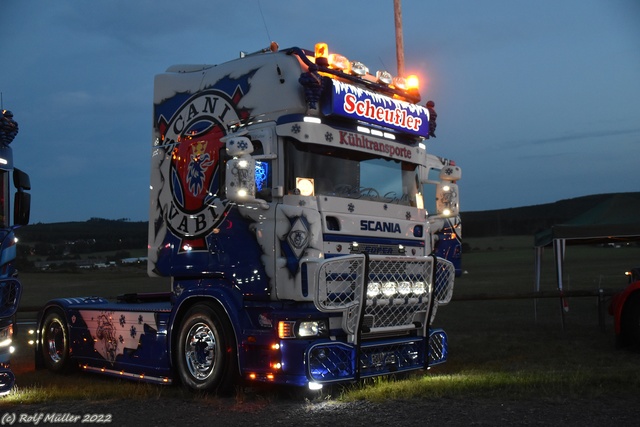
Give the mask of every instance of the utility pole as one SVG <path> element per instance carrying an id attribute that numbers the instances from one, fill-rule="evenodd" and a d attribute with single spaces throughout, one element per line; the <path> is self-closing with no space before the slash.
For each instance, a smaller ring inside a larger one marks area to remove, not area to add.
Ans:
<path id="1" fill-rule="evenodd" d="M 397 75 L 404 78 L 404 51 L 403 42 L 402 19 L 401 4 L 401 0 L 394 0 L 394 14 L 395 26 L 396 46 L 397 68 Z"/>

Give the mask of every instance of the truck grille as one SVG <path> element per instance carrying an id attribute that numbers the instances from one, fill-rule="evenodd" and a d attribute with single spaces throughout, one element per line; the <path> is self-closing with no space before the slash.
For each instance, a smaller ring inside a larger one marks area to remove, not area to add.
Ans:
<path id="1" fill-rule="evenodd" d="M 445 305 L 450 302 L 453 294 L 453 288 L 455 277 L 455 266 L 450 262 L 441 258 L 438 258 L 435 280 L 435 298 L 439 305 Z"/>
<path id="2" fill-rule="evenodd" d="M 5 279 L 0 282 L 0 317 L 5 318 L 13 316 L 19 303 L 21 292 L 21 286 L 19 281 L 15 279 Z"/>
<path id="3" fill-rule="evenodd" d="M 448 355 L 448 341 L 447 336 L 444 330 L 440 329 L 436 329 L 431 332 L 429 339 L 429 366 L 440 364 L 446 362 Z"/>
<path id="4" fill-rule="evenodd" d="M 349 334 L 356 334 L 363 304 L 364 310 L 361 327 L 362 333 L 392 333 L 425 327 L 432 295 L 432 277 L 434 258 L 430 257 L 417 258 L 370 256 L 366 284 L 365 277 L 366 259 L 364 255 L 351 255 L 329 259 L 319 266 L 317 278 L 317 290 L 314 301 L 319 310 L 326 312 L 343 312 L 343 329 Z M 438 303 L 446 303 L 451 299 L 455 269 L 447 260 L 437 259 L 434 295 Z"/>
<path id="5" fill-rule="evenodd" d="M 314 381 L 324 383 L 381 375 L 399 372 L 423 369 L 425 365 L 425 360 L 428 356 L 429 365 L 434 365 L 445 362 L 447 357 L 447 337 L 442 329 L 431 330 L 428 340 L 419 336 L 414 339 L 397 339 L 363 345 L 358 353 L 355 346 L 340 342 L 328 342 L 314 345 L 309 349 L 307 356 L 308 376 Z"/>

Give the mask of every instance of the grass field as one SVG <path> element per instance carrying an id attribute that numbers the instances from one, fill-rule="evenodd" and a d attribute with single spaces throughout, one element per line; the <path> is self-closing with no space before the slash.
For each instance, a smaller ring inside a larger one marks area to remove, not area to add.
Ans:
<path id="1" fill-rule="evenodd" d="M 607 394 L 637 394 L 640 389 L 640 375 L 637 370 L 640 355 L 617 349 L 614 342 L 612 320 L 606 312 L 604 325 L 600 324 L 597 297 L 568 298 L 569 310 L 563 314 L 559 298 L 467 300 L 477 294 L 515 294 L 532 292 L 534 288 L 534 254 L 531 236 L 467 239 L 471 252 L 463 254 L 464 275 L 456 280 L 454 299 L 448 306 L 439 307 L 435 326 L 445 328 L 449 337 L 449 359 L 447 363 L 405 380 L 370 380 L 366 385 L 343 388 L 339 393 L 341 399 L 373 399 L 478 395 L 495 396 L 573 396 L 592 397 Z M 165 395 L 180 396 L 188 394 L 178 387 L 160 387 L 79 374 L 63 377 L 46 372 L 33 370 L 23 348 L 11 362 L 17 374 L 17 392 L 7 397 L 6 402 L 33 402 L 56 399 L 105 399 L 131 396 L 154 397 Z M 168 289 L 168 281 L 147 278 L 145 269 L 95 271 L 73 274 L 25 274 L 21 276 L 25 288 L 21 306 L 37 306 L 54 297 L 95 295 L 110 296 L 133 291 L 155 291 Z M 594 291 L 601 287 L 610 290 L 622 289 L 626 285 L 625 270 L 640 263 L 640 247 L 605 248 L 594 246 L 572 246 L 567 248 L 565 271 L 566 289 Z M 556 290 L 553 250 L 548 249 L 543 261 L 541 290 L 546 291 Z M 20 313 L 21 318 L 28 319 L 33 313 Z"/>
<path id="2" fill-rule="evenodd" d="M 568 311 L 563 313 L 559 298 L 456 301 L 439 308 L 436 323 L 445 329 L 449 335 L 450 355 L 448 363 L 435 370 L 438 384 L 445 383 L 442 388 L 463 393 L 469 392 L 522 394 L 541 394 L 563 396 L 570 394 L 588 396 L 594 394 L 640 392 L 639 355 L 616 349 L 611 318 L 604 307 L 604 325 L 600 324 L 598 301 L 596 297 L 568 298 Z M 521 237 L 469 239 L 472 251 L 463 255 L 463 268 L 468 272 L 456 281 L 454 299 L 481 293 L 498 294 L 528 293 L 534 291 L 534 254 L 531 237 Z M 640 246 L 609 248 L 594 246 L 567 246 L 565 262 L 565 289 L 595 291 L 599 288 L 618 291 L 626 285 L 625 270 L 640 263 Z M 552 248 L 547 248 L 543 258 L 541 291 L 556 291 L 555 267 Z"/>

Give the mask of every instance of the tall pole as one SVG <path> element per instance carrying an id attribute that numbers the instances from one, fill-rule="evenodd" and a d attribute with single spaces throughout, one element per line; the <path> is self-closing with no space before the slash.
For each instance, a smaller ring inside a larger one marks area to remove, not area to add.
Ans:
<path id="1" fill-rule="evenodd" d="M 403 42 L 402 19 L 401 4 L 401 0 L 394 0 L 394 14 L 395 26 L 396 46 L 397 68 L 397 72 L 398 76 L 404 77 L 404 51 Z"/>

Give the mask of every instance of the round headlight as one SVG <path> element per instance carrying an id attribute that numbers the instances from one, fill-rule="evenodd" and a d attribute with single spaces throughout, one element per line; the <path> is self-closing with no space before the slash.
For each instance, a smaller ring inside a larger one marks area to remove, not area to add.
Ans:
<path id="1" fill-rule="evenodd" d="M 367 292 L 367 296 L 371 298 L 375 297 L 381 293 L 381 284 L 377 282 L 372 282 L 368 284 Z"/>
<path id="2" fill-rule="evenodd" d="M 383 285 L 382 291 L 385 296 L 391 296 L 395 294 L 396 292 L 396 283 L 394 282 L 385 282 Z"/>

